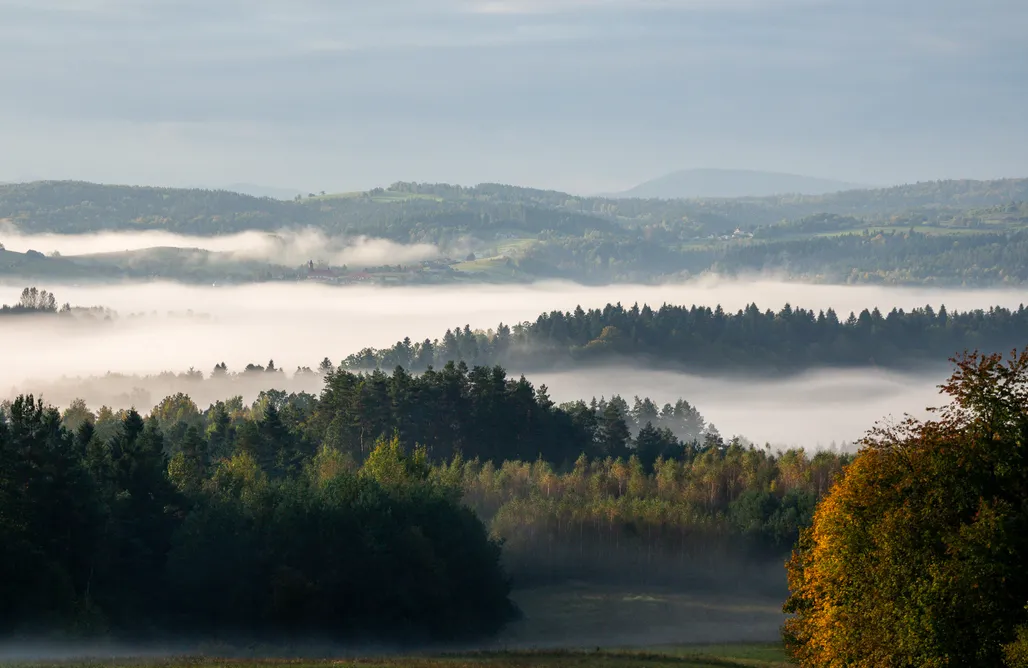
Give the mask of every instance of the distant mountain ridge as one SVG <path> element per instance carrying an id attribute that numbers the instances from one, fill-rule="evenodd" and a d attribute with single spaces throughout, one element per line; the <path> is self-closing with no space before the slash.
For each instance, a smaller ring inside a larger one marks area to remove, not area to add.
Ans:
<path id="1" fill-rule="evenodd" d="M 302 191 L 286 188 L 273 187 L 247 183 L 234 183 L 226 186 L 222 189 L 259 198 L 266 197 L 278 200 L 293 200 L 296 196 L 304 194 Z"/>
<path id="2" fill-rule="evenodd" d="M 666 199 L 761 197 L 789 194 L 819 195 L 868 187 L 864 185 L 792 174 L 751 170 L 713 169 L 690 169 L 675 172 L 640 184 L 624 192 L 611 194 L 613 198 Z"/>

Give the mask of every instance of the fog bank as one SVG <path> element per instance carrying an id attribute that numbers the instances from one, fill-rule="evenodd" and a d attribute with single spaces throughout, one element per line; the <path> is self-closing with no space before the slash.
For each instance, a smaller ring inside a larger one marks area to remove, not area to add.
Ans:
<path id="1" fill-rule="evenodd" d="M 280 283 L 217 288 L 161 283 L 82 287 L 46 284 L 62 303 L 110 306 L 122 316 L 110 322 L 71 324 L 59 319 L 9 317 L 0 322 L 0 343 L 7 352 L 2 392 L 39 392 L 61 403 L 78 389 L 73 384 L 54 385 L 62 377 L 102 376 L 108 372 L 144 375 L 195 368 L 207 374 L 220 361 L 236 372 L 249 363 L 266 364 L 272 358 L 277 367 L 292 371 L 298 366 L 315 366 L 326 356 L 336 363 L 364 347 L 386 347 L 407 336 L 414 340 L 440 337 L 447 329 L 467 325 L 484 329 L 536 318 L 544 310 L 601 307 L 610 302 L 721 305 L 732 312 L 755 300 L 760 308 L 780 309 L 784 304 L 815 309 L 835 308 L 842 317 L 865 308 L 912 308 L 929 304 L 962 310 L 999 305 L 1016 308 L 1027 296 L 1024 290 L 969 290 L 832 286 L 763 281 L 709 280 L 659 286 L 621 285 L 590 287 L 559 283 L 514 286 L 334 287 L 301 283 Z M 684 396 L 726 435 L 743 434 L 755 441 L 810 445 L 855 439 L 879 417 L 939 403 L 935 387 L 947 375 L 943 367 L 938 374 L 913 378 L 871 370 L 814 373 L 784 381 L 711 380 L 680 373 L 601 369 L 571 373 L 532 373 L 529 380 L 549 385 L 554 398 L 563 400 L 618 393 L 629 398 L 636 394 L 667 402 Z M 133 391 L 134 379 L 109 385 L 82 388 L 92 408 Z M 19 299 L 20 287 L 0 287 L 0 302 L 13 303 Z M 155 403 L 166 394 L 166 383 L 142 388 Z M 203 318 L 167 315 L 168 311 L 204 314 Z M 130 313 L 149 313 L 149 317 L 129 318 Z M 255 395 L 263 387 L 253 386 L 246 393 Z M 210 402 L 201 394 L 195 398 L 203 405 Z"/>
<path id="2" fill-rule="evenodd" d="M 554 401 L 572 401 L 583 397 L 620 394 L 631 404 L 633 396 L 648 396 L 660 404 L 684 398 L 694 404 L 708 422 L 714 424 L 723 437 L 742 436 L 760 446 L 768 443 L 775 447 L 798 446 L 812 448 L 852 445 L 877 421 L 890 418 L 899 421 L 905 412 L 923 419 L 928 416 L 925 407 L 942 405 L 946 399 L 939 395 L 938 385 L 949 376 L 949 368 L 941 367 L 937 373 L 902 374 L 873 369 L 847 370 L 820 370 L 780 380 L 703 377 L 670 371 L 654 371 L 614 367 L 567 372 L 531 374 L 535 385 L 546 384 Z"/>
<path id="3" fill-rule="evenodd" d="M 63 256 L 70 256 L 125 252 L 154 248 L 173 248 L 196 249 L 226 254 L 226 259 L 261 260 L 280 265 L 295 266 L 311 260 L 338 265 L 371 266 L 415 262 L 439 257 L 440 250 L 432 244 L 403 245 L 389 240 L 361 236 L 349 237 L 331 237 L 316 229 L 282 230 L 274 233 L 253 231 L 217 236 L 187 236 L 156 230 L 125 232 L 105 232 L 72 235 L 54 234 L 22 234 L 13 226 L 0 227 L 0 241 L 7 250 L 22 252 L 34 250 L 48 254 L 56 252 Z"/>
<path id="4" fill-rule="evenodd" d="M 1025 290 L 959 290 L 828 286 L 765 281 L 704 281 L 658 286 L 622 285 L 591 287 L 558 283 L 492 286 L 336 287 L 305 283 L 275 283 L 214 288 L 164 283 L 95 286 L 39 285 L 54 292 L 59 302 L 80 306 L 103 305 L 123 315 L 109 324 L 70 328 L 64 322 L 14 318 L 0 323 L 0 342 L 7 351 L 19 351 L 6 359 L 5 378 L 8 382 L 113 372 L 150 373 L 194 367 L 206 372 L 222 361 L 232 370 L 274 359 L 277 366 L 292 370 L 299 365 L 315 365 L 326 356 L 336 362 L 364 347 L 388 347 L 408 335 L 413 341 L 441 337 L 446 329 L 470 324 L 473 329 L 532 320 L 547 310 L 601 307 L 608 303 L 721 305 L 727 310 L 738 310 L 754 300 L 760 308 L 780 309 L 785 303 L 815 309 L 835 308 L 842 317 L 865 308 L 911 308 L 930 304 L 960 310 L 998 305 L 1016 307 L 1028 297 Z M 188 312 L 210 316 L 205 319 L 161 316 L 139 319 L 123 317 L 132 313 Z M 0 286 L 0 302 L 17 303 L 21 285 Z"/>

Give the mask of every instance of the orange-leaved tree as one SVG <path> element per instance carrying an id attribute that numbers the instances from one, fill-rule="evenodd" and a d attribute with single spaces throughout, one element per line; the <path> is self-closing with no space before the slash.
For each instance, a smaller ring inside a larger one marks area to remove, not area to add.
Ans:
<path id="1" fill-rule="evenodd" d="M 932 419 L 924 422 L 908 418 L 898 425 L 877 427 L 866 436 L 862 449 L 817 508 L 812 526 L 803 532 L 787 568 L 791 593 L 784 610 L 793 615 L 785 624 L 784 637 L 794 659 L 800 666 L 979 666 L 1019 665 L 1019 627 L 1025 624 L 1028 596 L 1028 350 L 1010 356 L 970 354 L 956 360 L 956 372 L 942 388 L 952 401 Z"/>

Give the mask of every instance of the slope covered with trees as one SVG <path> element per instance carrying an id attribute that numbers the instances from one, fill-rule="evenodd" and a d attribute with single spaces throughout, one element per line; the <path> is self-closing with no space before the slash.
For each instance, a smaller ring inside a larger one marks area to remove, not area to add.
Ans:
<path id="1" fill-rule="evenodd" d="M 266 392 L 250 407 L 232 398 L 202 410 L 185 395 L 168 396 L 145 419 L 134 411 L 91 410 L 78 401 L 62 414 L 26 396 L 3 407 L 0 429 L 0 629 L 9 632 L 61 627 L 78 633 L 237 632 L 419 640 L 491 632 L 514 614 L 507 598 L 509 573 L 515 585 L 582 579 L 599 582 L 675 584 L 685 588 L 741 586 L 777 590 L 783 552 L 800 537 L 789 567 L 787 640 L 799 665 L 1022 665 L 1026 625 L 1024 443 L 1028 428 L 1028 352 L 1010 357 L 974 354 L 962 360 L 946 389 L 954 401 L 935 420 L 872 431 L 859 454 L 779 452 L 724 441 L 686 401 L 659 409 L 646 399 L 555 405 L 525 380 L 508 380 L 501 369 L 448 367 L 420 376 L 329 372 L 322 396 Z"/>
<path id="2" fill-rule="evenodd" d="M 343 361 L 348 368 L 391 368 L 397 365 L 417 371 L 458 359 L 471 364 L 499 364 L 524 370 L 627 361 L 652 364 L 664 369 L 670 364 L 691 370 L 785 373 L 816 367 L 847 366 L 877 366 L 902 369 L 938 363 L 959 350 L 1006 351 L 1023 344 L 1028 325 L 1028 309 L 1023 305 L 1015 311 L 998 307 L 978 311 L 950 312 L 941 304 L 937 310 L 930 306 L 906 312 L 897 308 L 884 315 L 876 308 L 841 318 L 832 310 L 817 312 L 787 305 L 780 312 L 762 311 L 754 304 L 733 314 L 717 308 L 663 305 L 659 308 L 607 304 L 606 308 L 541 314 L 534 322 L 508 326 L 501 323 L 493 332 L 472 331 L 469 326 L 448 330 L 441 339 L 412 342 L 408 339 L 382 350 L 364 349 Z"/>
<path id="3" fill-rule="evenodd" d="M 569 579 L 727 586 L 746 563 L 778 562 L 847 457 L 827 452 L 811 458 L 799 451 L 778 454 L 723 440 L 686 401 L 659 410 L 648 399 L 554 405 L 524 380 L 505 380 L 499 369 L 464 369 L 451 366 L 420 381 L 404 374 L 359 376 L 340 370 L 329 375 L 322 397 L 270 391 L 248 407 L 235 397 L 201 410 L 185 395 L 169 396 L 144 417 L 135 411 L 91 410 L 79 400 L 62 413 L 26 396 L 0 410 L 0 631 L 7 634 L 59 629 L 72 633 L 151 637 L 170 632 L 363 639 L 425 640 L 491 633 L 512 616 L 507 572 L 516 584 Z M 781 590 L 782 579 L 763 570 L 756 585 Z"/>
<path id="4" fill-rule="evenodd" d="M 991 181 L 945 181 L 817 196 L 679 200 L 582 198 L 564 193 L 492 184 L 465 187 L 442 184 L 399 183 L 361 193 L 307 197 L 289 202 L 216 191 L 96 185 L 76 182 L 46 182 L 0 186 L 0 219 L 26 233 L 162 230 L 182 234 L 209 236 L 247 231 L 313 228 L 335 237 L 369 236 L 404 243 L 432 243 L 453 256 L 448 280 L 513 281 L 559 278 L 595 283 L 678 279 L 710 271 L 733 274 L 769 271 L 809 280 L 900 283 L 985 284 L 1022 283 L 1025 279 L 1028 178 Z M 229 258 L 188 253 L 155 257 L 130 254 L 88 258 L 55 258 L 0 251 L 0 274 L 104 279 L 158 275 L 179 280 L 295 280 L 305 275 L 287 267 L 257 267 Z M 478 263 L 461 263 L 469 246 L 475 251 Z"/>
<path id="5" fill-rule="evenodd" d="M 350 639 L 426 640 L 471 636 L 495 631 L 513 614 L 505 576 L 499 564 L 500 549 L 474 514 L 459 503 L 460 491 L 431 479 L 423 455 L 403 453 L 396 443 L 380 442 L 359 468 L 347 467 L 335 450 L 293 459 L 286 430 L 272 407 L 219 459 L 210 450 L 226 425 L 216 418 L 205 432 L 193 425 L 184 430 L 172 455 L 158 420 L 130 411 L 118 420 L 82 420 L 73 434 L 62 426 L 60 413 L 29 397 L 20 397 L 6 409 L 0 435 L 0 633 L 29 634 L 59 630 L 79 635 L 108 634 L 148 637 L 177 631 L 213 636 L 236 633 Z M 268 448 L 291 455 L 273 464 L 262 458 Z"/>

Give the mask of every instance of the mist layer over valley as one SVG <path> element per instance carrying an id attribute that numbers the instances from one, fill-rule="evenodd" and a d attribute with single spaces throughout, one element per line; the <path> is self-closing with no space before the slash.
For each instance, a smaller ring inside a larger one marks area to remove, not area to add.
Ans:
<path id="1" fill-rule="evenodd" d="M 560 283 L 482 287 L 333 288 L 308 284 L 282 284 L 212 289 L 159 283 L 85 287 L 50 285 L 61 301 L 81 306 L 101 305 L 117 312 L 113 319 L 73 323 L 27 316 L 7 319 L 0 328 L 0 341 L 15 354 L 7 359 L 5 397 L 31 391 L 60 406 L 81 397 L 93 408 L 103 405 L 148 409 L 170 393 L 186 392 L 201 406 L 237 393 L 250 402 L 262 389 L 319 392 L 323 383 L 317 374 L 292 376 L 297 367 L 315 367 L 326 357 L 334 363 L 364 348 L 386 346 L 407 336 L 414 340 L 440 337 L 445 330 L 466 325 L 480 330 L 534 319 L 543 311 L 602 307 L 608 303 L 721 305 L 729 313 L 752 303 L 774 311 L 788 303 L 810 309 L 835 309 L 841 316 L 867 308 L 915 308 L 930 304 L 960 311 L 997 305 L 1016 309 L 1026 298 L 1023 290 L 956 290 L 825 286 L 767 281 L 709 280 L 662 286 L 619 285 L 596 288 Z M 816 370 L 780 381 L 735 375 L 729 378 L 623 365 L 558 372 L 511 368 L 510 375 L 525 373 L 534 385 L 546 384 L 556 402 L 598 396 L 648 396 L 661 403 L 687 398 L 726 436 L 739 434 L 759 444 L 816 446 L 857 439 L 877 419 L 895 412 L 893 406 L 909 410 L 935 404 L 938 384 L 947 376 L 944 358 L 936 367 L 914 375 L 875 370 Z M 232 371 L 240 371 L 248 364 L 265 364 L 270 360 L 288 373 L 202 381 L 169 375 L 195 369 L 207 374 L 222 362 Z M 0 291 L 0 302 L 17 302 L 17 290 Z"/>
<path id="2" fill-rule="evenodd" d="M 90 256 L 161 249 L 198 250 L 218 254 L 223 261 L 257 260 L 280 265 L 292 266 L 304 264 L 311 260 L 337 265 L 371 265 L 415 262 L 437 257 L 441 251 L 433 244 L 401 244 L 390 240 L 370 238 L 362 235 L 349 237 L 331 236 L 313 228 L 282 230 L 275 233 L 255 230 L 216 236 L 188 236 L 158 230 L 105 232 L 82 234 L 24 234 L 15 227 L 9 225 L 0 229 L 0 239 L 7 250 L 23 253 L 32 250 L 50 255 L 56 253 L 62 256 Z"/>
<path id="3" fill-rule="evenodd" d="M 849 448 L 877 421 L 884 419 L 901 419 L 904 411 L 923 419 L 927 414 L 926 408 L 939 404 L 938 386 L 949 375 L 944 367 L 936 373 L 904 374 L 875 370 L 836 370 L 811 372 L 780 380 L 705 377 L 676 372 L 612 367 L 571 372 L 535 373 L 529 377 L 534 383 L 547 385 L 556 401 L 570 401 L 592 396 L 649 397 L 661 404 L 683 397 L 697 406 L 707 420 L 727 438 L 739 436 L 758 445 L 769 444 L 776 447 L 818 448 L 835 446 Z M 898 414 L 895 407 L 905 407 Z"/>
<path id="4" fill-rule="evenodd" d="M 951 3 L 563 0 L 213 3 L 111 0 L 0 0 L 0 91 L 0 347 L 0 666 L 361 666 L 439 668 L 950 666 L 1028 668 L 1028 152 L 1028 86 L 1028 2 Z"/>

